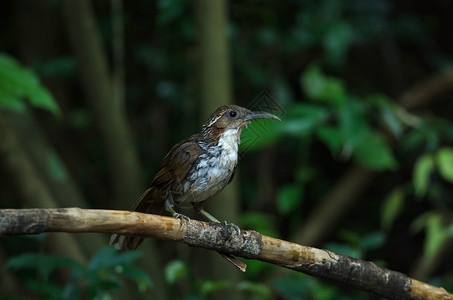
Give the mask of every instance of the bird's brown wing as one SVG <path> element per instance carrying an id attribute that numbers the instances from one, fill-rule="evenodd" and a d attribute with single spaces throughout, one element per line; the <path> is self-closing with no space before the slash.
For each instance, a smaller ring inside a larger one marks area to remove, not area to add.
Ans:
<path id="1" fill-rule="evenodd" d="M 200 146 L 198 142 L 199 138 L 199 135 L 194 135 L 173 147 L 164 159 L 157 173 L 151 182 L 151 186 L 160 190 L 166 191 L 170 191 L 177 194 L 181 193 L 183 189 L 181 185 L 183 184 L 199 155 L 204 151 Z"/>
<path id="2" fill-rule="evenodd" d="M 151 187 L 143 193 L 131 210 L 139 212 L 157 214 L 161 214 L 165 207 L 165 202 L 169 192 L 177 195 L 183 193 L 183 182 L 187 175 L 190 171 L 194 163 L 203 150 L 197 142 L 199 135 L 195 135 L 173 147 L 163 160 L 158 170 L 151 183 Z M 139 236 L 124 236 L 113 234 L 110 240 L 110 245 L 114 245 L 121 250 L 132 250 L 137 248 L 144 239 Z"/>
<path id="3" fill-rule="evenodd" d="M 173 147 L 163 160 L 156 174 L 151 182 L 150 188 L 144 192 L 132 209 L 134 211 L 159 214 L 163 211 L 168 193 L 171 192 L 177 195 L 183 192 L 183 184 L 185 179 L 192 168 L 196 160 L 203 150 L 202 149 L 197 142 L 198 135 L 194 135 Z"/>

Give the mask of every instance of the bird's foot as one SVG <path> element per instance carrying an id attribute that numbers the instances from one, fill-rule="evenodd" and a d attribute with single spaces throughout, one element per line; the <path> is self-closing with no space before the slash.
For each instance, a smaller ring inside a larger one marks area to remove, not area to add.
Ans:
<path id="1" fill-rule="evenodd" d="M 186 220 L 188 224 L 190 222 L 190 218 L 189 217 L 179 213 L 174 212 L 176 213 L 173 213 L 173 217 L 177 218 L 181 220 L 181 226 L 180 231 L 182 231 L 184 229 L 185 221 Z"/>
<path id="2" fill-rule="evenodd" d="M 223 224 L 224 226 L 228 226 L 233 227 L 237 232 L 239 236 L 241 234 L 241 230 L 240 230 L 239 226 L 238 226 L 233 223 L 227 223 L 227 221 L 224 221 Z"/>

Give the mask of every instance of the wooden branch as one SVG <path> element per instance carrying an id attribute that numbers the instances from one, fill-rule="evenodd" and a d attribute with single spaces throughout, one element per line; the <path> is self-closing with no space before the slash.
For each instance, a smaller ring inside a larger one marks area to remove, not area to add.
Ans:
<path id="1" fill-rule="evenodd" d="M 234 230 L 221 224 L 213 223 L 208 223 L 192 220 L 180 232 L 180 221 L 174 218 L 126 211 L 96 210 L 73 208 L 61 209 L 0 209 L 0 235 L 20 235 L 37 234 L 45 232 L 56 232 L 83 233 L 92 232 L 130 234 L 167 240 L 182 242 L 190 246 L 206 248 L 251 259 L 256 259 L 325 279 L 331 280 L 356 289 L 364 290 L 389 299 L 453 299 L 453 295 L 444 290 L 410 278 L 401 273 L 379 267 L 373 263 L 334 253 L 330 251 L 304 246 L 262 235 L 258 232 L 242 230 L 240 235 Z"/>

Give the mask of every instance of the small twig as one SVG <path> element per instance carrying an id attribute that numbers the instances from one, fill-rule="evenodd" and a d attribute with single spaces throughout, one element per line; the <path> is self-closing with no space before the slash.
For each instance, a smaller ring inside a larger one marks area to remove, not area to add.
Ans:
<path id="1" fill-rule="evenodd" d="M 441 72 L 436 73 L 411 87 L 404 92 L 399 99 L 400 104 L 407 109 L 410 110 L 427 104 L 427 102 L 432 102 L 434 98 L 453 89 L 453 69 L 448 69 Z"/>
<path id="2" fill-rule="evenodd" d="M 167 217 L 126 211 L 96 210 L 73 208 L 63 209 L 0 209 L 0 235 L 14 235 L 37 234 L 45 232 L 68 232 L 72 233 L 93 232 L 127 234 L 183 242 L 190 246 L 200 247 L 247 258 L 265 261 L 280 266 L 343 284 L 350 287 L 366 291 L 391 299 L 453 299 L 453 295 L 441 288 L 432 286 L 410 278 L 401 273 L 379 267 L 373 263 L 334 253 L 330 251 L 300 245 L 262 235 L 258 232 L 241 230 L 241 235 L 233 230 L 226 230 L 221 224 L 200 222 L 192 219 L 181 232 L 179 220 Z"/>

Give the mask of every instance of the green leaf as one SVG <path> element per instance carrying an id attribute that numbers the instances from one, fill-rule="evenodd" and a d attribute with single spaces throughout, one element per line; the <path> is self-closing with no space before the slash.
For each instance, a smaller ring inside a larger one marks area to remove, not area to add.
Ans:
<path id="1" fill-rule="evenodd" d="M 453 237 L 453 224 L 451 224 L 451 225 L 447 227 L 446 232 L 448 236 L 449 237 Z"/>
<path id="2" fill-rule="evenodd" d="M 67 117 L 68 122 L 70 126 L 76 129 L 88 129 L 93 124 L 93 120 L 92 111 L 82 108 L 75 108 L 77 109 L 72 109 L 69 113 Z"/>
<path id="3" fill-rule="evenodd" d="M 314 105 L 298 104 L 287 107 L 287 113 L 282 119 L 282 123 L 274 120 L 255 120 L 246 128 L 244 128 L 241 138 L 240 148 L 241 152 L 257 149 L 277 140 L 285 135 L 290 135 L 298 137 L 304 137 L 312 133 L 328 116 L 328 112 L 326 108 Z"/>
<path id="4" fill-rule="evenodd" d="M 258 280 L 264 273 L 268 273 L 270 270 L 275 268 L 275 266 L 269 264 L 261 261 L 255 260 L 246 260 L 245 262 L 247 265 L 247 278 L 252 279 Z M 278 234 L 274 235 L 270 235 L 268 236 L 278 237 Z"/>
<path id="5" fill-rule="evenodd" d="M 188 0 L 161 0 L 159 1 L 158 2 L 158 6 L 159 12 L 157 16 L 157 23 L 163 25 L 171 22 L 177 18 L 183 13 L 185 9 L 188 4 Z"/>
<path id="6" fill-rule="evenodd" d="M 383 232 L 379 231 L 375 232 L 372 232 L 362 237 L 359 242 L 359 249 L 363 251 L 375 250 L 381 247 L 385 244 L 386 240 L 386 236 Z"/>
<path id="7" fill-rule="evenodd" d="M 301 78 L 302 86 L 308 97 L 315 100 L 332 104 L 338 106 L 346 102 L 346 98 L 347 100 L 344 84 L 342 81 L 336 78 L 325 76 L 322 72 L 319 66 L 315 65 L 311 65 L 303 74 Z"/>
<path id="8" fill-rule="evenodd" d="M 380 94 L 374 94 L 366 98 L 366 100 L 379 108 L 380 116 L 384 124 L 388 127 L 395 137 L 401 137 L 403 132 L 403 126 L 400 120 L 396 114 L 398 108 L 394 101 L 384 95 Z"/>
<path id="9" fill-rule="evenodd" d="M 130 265 L 140 257 L 143 255 L 140 251 L 136 251 L 120 252 L 113 247 L 105 247 L 99 251 L 91 260 L 89 266 L 90 270 L 98 270 L 116 267 L 117 266 L 121 266 Z"/>
<path id="10" fill-rule="evenodd" d="M 359 247 L 359 243 L 361 238 L 359 234 L 356 232 L 349 230 L 345 229 L 341 229 L 338 234 L 339 239 L 340 239 L 350 244 L 353 248 L 357 248 Z"/>
<path id="11" fill-rule="evenodd" d="M 413 233 L 418 233 L 422 231 L 426 226 L 427 220 L 436 212 L 431 211 L 429 212 L 423 213 L 423 214 L 419 216 L 413 221 L 412 222 L 410 226 L 410 231 Z"/>
<path id="12" fill-rule="evenodd" d="M 442 223 L 442 217 L 440 214 L 436 214 L 427 220 L 427 225 L 425 245 L 425 252 L 427 256 L 431 258 L 435 256 L 442 246 L 447 239 L 448 235 L 446 230 Z"/>
<path id="13" fill-rule="evenodd" d="M 17 97 L 13 94 L 5 91 L 5 90 L 0 89 L 0 107 L 2 107 L 9 110 L 17 112 L 25 112 L 26 110 L 26 105 Z"/>
<path id="14" fill-rule="evenodd" d="M 325 48 L 327 53 L 329 62 L 335 65 L 341 64 L 344 61 L 346 52 L 353 40 L 354 36 L 354 30 L 350 24 L 344 21 L 338 21 L 337 23 L 331 26 L 325 35 L 323 42 Z"/>
<path id="15" fill-rule="evenodd" d="M 318 106 L 310 105 L 300 105 L 293 105 L 287 108 L 289 111 L 282 122 L 274 123 L 276 126 L 280 126 L 283 133 L 291 135 L 298 137 L 303 137 L 308 135 L 312 133 L 320 123 L 321 123 L 328 117 L 328 113 L 326 109 L 322 107 Z"/>
<path id="16" fill-rule="evenodd" d="M 207 280 L 202 283 L 200 290 L 201 294 L 205 296 L 213 292 L 227 287 L 231 285 L 229 281 L 225 280 L 211 281 L 213 280 Z"/>
<path id="17" fill-rule="evenodd" d="M 437 167 L 439 171 L 439 172 L 444 179 L 450 182 L 453 182 L 453 148 L 442 147 L 437 153 L 436 158 Z"/>
<path id="18" fill-rule="evenodd" d="M 251 228 L 265 235 L 276 237 L 278 236 L 278 232 L 276 230 L 275 222 L 275 218 L 273 215 L 266 213 L 256 211 L 258 212 L 245 212 L 241 214 L 240 225 Z"/>
<path id="19" fill-rule="evenodd" d="M 443 217 L 437 212 L 432 211 L 421 215 L 411 224 L 411 229 L 414 231 L 419 231 L 424 228 L 426 236 L 425 238 L 424 249 L 425 255 L 429 258 L 434 257 L 447 239 L 449 234 L 448 229 L 443 224 Z"/>
<path id="20" fill-rule="evenodd" d="M 424 155 L 420 156 L 415 164 L 413 174 L 413 183 L 416 197 L 420 198 L 425 195 L 428 189 L 430 182 L 430 177 L 434 169 L 434 162 L 433 155 L 429 154 Z"/>
<path id="21" fill-rule="evenodd" d="M 271 290 L 268 286 L 262 283 L 253 282 L 249 281 L 242 281 L 237 286 L 240 291 L 243 291 L 251 293 L 255 295 L 261 299 L 273 299 Z"/>
<path id="22" fill-rule="evenodd" d="M 61 57 L 54 58 L 50 60 L 44 61 L 39 62 L 36 67 L 37 72 L 43 77 L 49 77 L 61 79 L 72 78 L 76 73 L 76 62 L 74 56 L 59 56 Z"/>
<path id="23" fill-rule="evenodd" d="M 147 273 L 143 270 L 137 267 L 128 265 L 130 266 L 125 266 L 123 269 L 122 275 L 126 277 L 127 278 L 132 279 L 137 284 L 140 291 L 143 292 L 147 290 L 149 288 L 153 286 L 151 279 Z"/>
<path id="24" fill-rule="evenodd" d="M 396 138 L 397 137 L 401 137 L 403 133 L 403 127 L 400 121 L 396 115 L 395 112 L 387 108 L 385 108 L 380 111 L 382 119 L 387 126 Z"/>
<path id="25" fill-rule="evenodd" d="M 171 284 L 175 283 L 186 276 L 187 276 L 188 271 L 187 266 L 183 261 L 179 260 L 174 260 L 167 264 L 165 268 L 165 273 L 166 281 Z"/>
<path id="26" fill-rule="evenodd" d="M 34 90 L 29 93 L 26 94 L 26 96 L 29 101 L 31 105 L 48 111 L 52 113 L 56 116 L 60 116 L 61 113 L 59 108 L 56 102 L 50 92 L 42 86 L 37 84 Z"/>
<path id="27" fill-rule="evenodd" d="M 302 200 L 302 190 L 301 186 L 297 185 L 286 185 L 281 187 L 278 193 L 277 200 L 277 205 L 278 209 L 281 214 L 286 215 L 292 212 Z"/>
<path id="28" fill-rule="evenodd" d="M 26 281 L 26 285 L 28 288 L 36 293 L 41 296 L 41 299 L 64 299 L 63 297 L 63 293 L 61 287 L 56 284 L 49 282 L 44 282 L 41 280 L 39 280 L 30 279 Z"/>
<path id="29" fill-rule="evenodd" d="M 56 151 L 52 149 L 47 154 L 47 171 L 52 179 L 60 183 L 66 181 L 68 177 L 67 171 L 63 161 L 62 161 L 60 157 Z"/>
<path id="30" fill-rule="evenodd" d="M 249 150 L 253 150 L 258 149 L 273 142 L 274 142 L 284 135 L 283 128 L 281 124 L 272 123 L 268 122 L 258 122 L 256 121 L 251 123 L 248 127 L 243 129 L 241 136 L 241 140 L 240 149 L 241 153 L 245 152 Z"/>
<path id="31" fill-rule="evenodd" d="M 13 105 L 12 102 L 21 102 L 24 97 L 29 101 L 31 105 L 47 110 L 57 116 L 60 115 L 59 107 L 48 90 L 41 84 L 37 75 L 30 70 L 20 65 L 20 63 L 13 58 L 0 53 L 0 95 L 4 96 L 0 103 L 3 107 L 21 108 L 18 104 Z"/>
<path id="32" fill-rule="evenodd" d="M 341 150 L 343 144 L 343 140 L 339 130 L 337 128 L 333 127 L 322 127 L 318 129 L 316 133 L 318 138 L 329 148 L 331 152 L 334 157 L 338 156 Z"/>
<path id="33" fill-rule="evenodd" d="M 385 141 L 379 133 L 372 131 L 368 131 L 356 147 L 353 153 L 354 158 L 365 165 L 376 170 L 393 170 L 397 168 L 398 164 L 393 155 L 393 153 L 389 145 Z"/>
<path id="34" fill-rule="evenodd" d="M 328 243 L 323 247 L 326 249 L 330 251 L 338 253 L 356 258 L 361 259 L 362 257 L 362 252 L 357 247 L 353 248 L 352 246 L 342 243 L 338 243 L 330 242 L 332 243 Z"/>
<path id="35" fill-rule="evenodd" d="M 272 280 L 272 284 L 273 288 L 282 299 L 310 299 L 310 290 L 309 279 L 303 278 L 291 277 L 285 276 L 287 277 L 277 277 Z"/>
<path id="36" fill-rule="evenodd" d="M 383 203 L 381 207 L 381 225 L 384 230 L 389 230 L 393 224 L 395 220 L 401 213 L 404 205 L 404 200 L 405 194 L 404 190 L 400 187 L 393 190 L 386 198 Z"/>
<path id="37" fill-rule="evenodd" d="M 287 107 L 287 115 L 283 116 L 290 119 L 294 118 L 298 119 L 302 118 L 305 119 L 309 119 L 313 122 L 318 122 L 322 121 L 328 117 L 329 113 L 328 109 L 320 105 L 307 104 L 303 103 L 297 103 Z"/>
<path id="38" fill-rule="evenodd" d="M 60 267 L 68 267 L 77 272 L 84 272 L 85 267 L 75 260 L 69 258 L 51 255 L 47 255 L 35 253 L 26 253 L 21 255 L 13 257 L 7 262 L 6 267 L 14 270 L 31 269 L 36 269 L 42 274 L 44 278 L 48 278 L 51 272 Z"/>
<path id="39" fill-rule="evenodd" d="M 371 130 L 363 114 L 360 110 L 360 108 L 355 105 L 344 105 L 338 109 L 339 128 L 344 145 L 343 154 L 350 155 L 356 147 L 363 139 L 366 134 Z"/>
<path id="40" fill-rule="evenodd" d="M 301 186 L 301 189 L 303 189 L 302 187 L 309 182 L 311 182 L 315 177 L 317 173 L 317 169 L 304 165 L 303 167 L 299 166 L 295 171 L 295 175 L 294 173 L 295 179 L 294 184 L 298 186 Z"/>
<path id="41" fill-rule="evenodd" d="M 413 130 L 404 135 L 402 140 L 401 143 L 404 148 L 404 150 L 409 150 L 417 148 L 423 146 L 426 142 L 427 139 L 426 134 L 423 130 Z"/>

